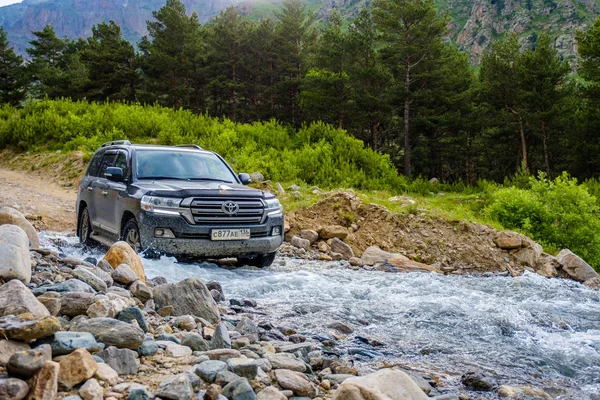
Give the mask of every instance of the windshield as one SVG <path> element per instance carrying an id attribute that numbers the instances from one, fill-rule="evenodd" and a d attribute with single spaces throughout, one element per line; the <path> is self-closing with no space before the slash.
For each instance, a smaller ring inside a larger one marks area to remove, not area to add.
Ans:
<path id="1" fill-rule="evenodd" d="M 236 178 L 225 163 L 218 157 L 215 154 L 202 152 L 153 150 L 138 150 L 136 153 L 136 170 L 138 179 L 177 179 L 200 180 L 211 180 L 220 181 L 228 183 L 236 183 Z"/>

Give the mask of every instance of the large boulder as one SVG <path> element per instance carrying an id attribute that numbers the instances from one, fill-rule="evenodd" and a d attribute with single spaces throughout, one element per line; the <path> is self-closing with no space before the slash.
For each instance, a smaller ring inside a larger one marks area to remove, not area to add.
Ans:
<path id="1" fill-rule="evenodd" d="M 13 315 L 18 315 L 24 313 L 30 313 L 34 316 L 39 317 L 50 316 L 48 309 L 41 303 L 21 281 L 17 280 L 11 280 L 0 287 L 0 316 Z"/>
<path id="2" fill-rule="evenodd" d="M 332 252 L 341 254 L 345 260 L 349 260 L 350 258 L 354 257 L 354 253 L 351 247 L 347 244 L 341 240 L 336 237 L 331 240 L 331 244 L 330 244 Z"/>
<path id="3" fill-rule="evenodd" d="M 142 329 L 131 324 L 111 318 L 93 318 L 85 320 L 79 321 L 72 323 L 70 331 L 83 332 L 88 332 L 94 335 L 97 340 L 107 346 L 114 346 L 118 348 L 126 348 L 135 350 L 144 342 L 144 333 Z"/>
<path id="4" fill-rule="evenodd" d="M 322 239 L 330 239 L 335 237 L 343 240 L 347 237 L 349 233 L 347 228 L 339 225 L 331 225 L 323 227 L 320 231 L 319 234 Z"/>
<path id="5" fill-rule="evenodd" d="M 494 239 L 495 244 L 501 249 L 506 250 L 518 249 L 522 247 L 522 236 L 515 232 L 503 231 L 498 233 Z"/>
<path id="6" fill-rule="evenodd" d="M 599 276 L 593 268 L 582 259 L 568 249 L 562 249 L 556 258 L 562 267 L 562 268 L 571 278 L 580 282 L 584 282 Z"/>
<path id="7" fill-rule="evenodd" d="M 403 255 L 399 253 L 391 253 L 383 250 L 376 246 L 369 246 L 363 253 L 361 257 L 363 264 L 372 266 L 377 263 L 384 263 L 391 259 L 403 259 L 408 260 L 408 258 Z"/>
<path id="8" fill-rule="evenodd" d="M 29 240 L 24 230 L 16 225 L 0 225 L 0 279 L 7 280 L 17 279 L 25 283 L 29 283 L 31 279 L 31 259 L 29 251 Z"/>
<path id="9" fill-rule="evenodd" d="M 158 307 L 173 306 L 173 315 L 177 316 L 186 315 L 192 315 L 203 318 L 212 324 L 220 323 L 220 316 L 217 305 L 205 284 L 199 278 L 189 278 L 175 284 L 165 284 L 157 286 L 153 288 L 154 298 L 155 302 Z"/>
<path id="10" fill-rule="evenodd" d="M 333 396 L 333 400 L 348 400 L 346 399 L 359 400 L 383 399 L 390 400 L 428 400 L 429 398 L 410 377 L 405 372 L 389 369 L 383 369 L 374 373 L 363 376 L 345 379 Z"/>
<path id="11" fill-rule="evenodd" d="M 0 207 L 0 225 L 15 225 L 21 228 L 26 234 L 28 238 L 29 247 L 36 248 L 40 247 L 38 234 L 36 230 L 33 226 L 25 217 L 22 213 L 12 208 L 8 207 Z"/>
<path id="12" fill-rule="evenodd" d="M 113 269 L 115 269 L 122 264 L 127 264 L 135 273 L 142 282 L 146 283 L 146 280 L 143 265 L 138 255 L 128 243 L 123 241 L 115 242 L 103 258 L 110 264 Z"/>

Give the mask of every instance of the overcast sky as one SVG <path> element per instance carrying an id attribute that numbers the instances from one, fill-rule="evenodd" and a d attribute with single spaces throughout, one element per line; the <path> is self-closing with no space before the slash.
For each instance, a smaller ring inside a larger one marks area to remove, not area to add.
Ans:
<path id="1" fill-rule="evenodd" d="M 18 3 L 22 1 L 23 0 L 0 0 L 0 7 L 3 6 L 9 5 L 14 3 Z"/>

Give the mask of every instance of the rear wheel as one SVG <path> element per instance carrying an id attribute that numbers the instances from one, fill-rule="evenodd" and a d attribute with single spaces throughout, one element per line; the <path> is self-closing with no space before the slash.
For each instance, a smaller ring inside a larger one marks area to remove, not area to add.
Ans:
<path id="1" fill-rule="evenodd" d="M 276 252 L 265 254 L 252 258 L 245 258 L 243 257 L 239 258 L 239 262 L 250 266 L 254 266 L 260 268 L 268 267 L 272 264 L 276 256 Z"/>
<path id="2" fill-rule="evenodd" d="M 90 236 L 92 232 L 88 208 L 86 206 L 82 211 L 79 221 L 79 225 L 78 229 L 79 235 L 79 242 L 82 244 L 88 245 L 91 243 Z"/>
<path id="3" fill-rule="evenodd" d="M 141 244 L 139 229 L 137 224 L 134 219 L 130 219 L 125 225 L 123 229 L 122 236 L 122 240 L 126 242 L 138 253 L 140 253 L 142 249 Z"/>

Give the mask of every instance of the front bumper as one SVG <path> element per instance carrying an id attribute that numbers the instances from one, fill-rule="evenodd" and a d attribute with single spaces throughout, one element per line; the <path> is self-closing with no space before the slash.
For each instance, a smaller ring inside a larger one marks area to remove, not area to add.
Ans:
<path id="1" fill-rule="evenodd" d="M 223 258 L 228 257 L 250 257 L 275 252 L 283 242 L 283 216 L 273 217 L 268 217 L 264 224 L 243 226 L 219 225 L 211 226 L 190 224 L 181 216 L 165 216 L 152 213 L 142 212 L 138 217 L 141 242 L 143 248 L 174 256 L 207 257 Z M 251 229 L 251 238 L 247 240 L 214 241 L 210 239 L 211 229 L 237 229 L 239 228 Z M 154 237 L 156 228 L 168 228 L 174 233 L 175 238 Z M 273 227 L 280 227 L 280 235 L 272 236 Z"/>

